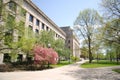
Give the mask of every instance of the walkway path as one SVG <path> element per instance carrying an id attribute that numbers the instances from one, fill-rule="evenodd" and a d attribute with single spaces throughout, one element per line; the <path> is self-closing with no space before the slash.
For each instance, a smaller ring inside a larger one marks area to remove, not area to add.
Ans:
<path id="1" fill-rule="evenodd" d="M 87 69 L 80 68 L 79 65 L 85 61 L 80 61 L 82 62 L 79 62 L 75 64 L 65 66 L 58 68 L 46 70 L 40 71 L 36 71 L 20 72 L 0 72 L 0 80 L 120 80 L 120 74 L 119 74 L 115 72 L 113 72 L 111 68 L 120 68 L 120 66 L 112 67 L 101 68 Z"/>

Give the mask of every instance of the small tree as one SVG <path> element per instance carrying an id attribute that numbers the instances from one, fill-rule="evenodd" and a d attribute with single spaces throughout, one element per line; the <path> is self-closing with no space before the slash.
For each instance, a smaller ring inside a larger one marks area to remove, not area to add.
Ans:
<path id="1" fill-rule="evenodd" d="M 58 54 L 51 48 L 44 48 L 38 45 L 37 45 L 33 48 L 34 60 L 35 65 L 36 64 L 45 65 L 43 64 L 48 64 L 48 68 L 49 66 L 49 64 L 56 64 L 58 60 Z"/>

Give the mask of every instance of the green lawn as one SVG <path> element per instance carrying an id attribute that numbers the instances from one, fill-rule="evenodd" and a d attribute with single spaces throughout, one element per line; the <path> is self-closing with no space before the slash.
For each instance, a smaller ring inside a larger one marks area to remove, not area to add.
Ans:
<path id="1" fill-rule="evenodd" d="M 94 62 L 90 63 L 87 62 L 81 65 L 82 68 L 94 68 L 103 67 L 116 66 L 120 65 L 120 63 L 118 64 L 115 62 L 111 62 L 107 60 L 100 60 L 97 64 L 97 61 L 92 61 Z"/>
<path id="2" fill-rule="evenodd" d="M 61 62 L 55 65 L 51 65 L 51 67 L 59 67 L 71 64 L 74 62 L 70 62 L 69 64 L 69 61 L 59 61 Z"/>

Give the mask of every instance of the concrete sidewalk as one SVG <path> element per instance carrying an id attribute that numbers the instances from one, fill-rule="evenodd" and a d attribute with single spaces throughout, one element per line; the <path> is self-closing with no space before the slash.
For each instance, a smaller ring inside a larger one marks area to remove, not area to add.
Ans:
<path id="1" fill-rule="evenodd" d="M 0 80 L 67 80 L 65 79 L 70 80 L 120 80 L 120 74 L 118 74 L 112 71 L 111 68 L 102 68 L 90 69 L 86 69 L 80 68 L 80 64 L 84 63 L 86 61 L 80 61 L 82 62 L 77 62 L 77 63 L 61 67 L 53 69 L 46 70 L 40 71 L 33 71 L 17 72 L 4 72 L 2 73 L 1 71 L 0 76 Z M 119 67 L 120 69 L 120 66 Z"/>

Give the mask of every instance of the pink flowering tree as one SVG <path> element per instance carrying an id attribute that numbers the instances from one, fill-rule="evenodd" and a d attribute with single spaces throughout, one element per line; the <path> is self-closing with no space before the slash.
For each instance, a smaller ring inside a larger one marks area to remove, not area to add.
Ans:
<path id="1" fill-rule="evenodd" d="M 43 65 L 44 64 L 49 64 L 47 65 L 52 64 L 56 64 L 58 60 L 58 54 L 51 48 L 44 48 L 38 45 L 37 45 L 33 48 L 34 58 L 34 62 L 35 64 L 39 64 Z"/>

